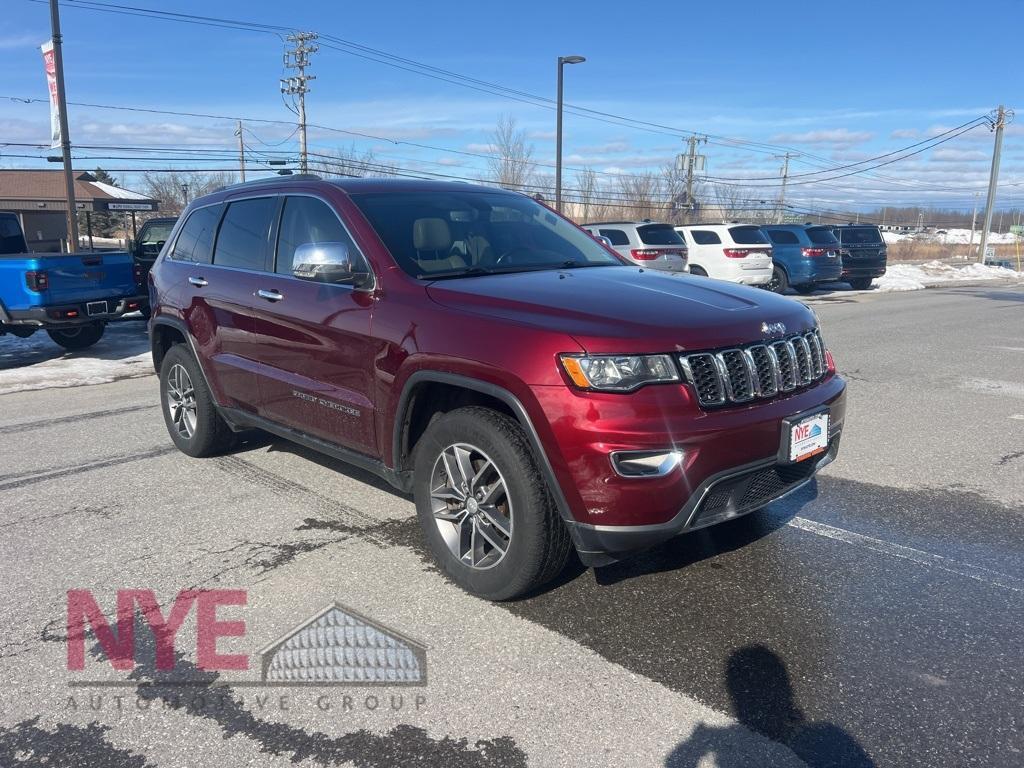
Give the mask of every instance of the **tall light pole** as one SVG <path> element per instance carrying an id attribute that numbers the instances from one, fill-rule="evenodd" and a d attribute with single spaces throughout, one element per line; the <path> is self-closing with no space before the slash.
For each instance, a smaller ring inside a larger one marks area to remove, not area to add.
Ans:
<path id="1" fill-rule="evenodd" d="M 563 112 L 563 70 L 565 64 L 577 64 L 585 62 L 585 57 L 577 55 L 558 57 L 557 62 L 557 81 L 556 156 L 555 207 L 558 212 L 562 211 L 561 193 L 562 189 L 561 177 L 562 173 L 562 134 Z"/>

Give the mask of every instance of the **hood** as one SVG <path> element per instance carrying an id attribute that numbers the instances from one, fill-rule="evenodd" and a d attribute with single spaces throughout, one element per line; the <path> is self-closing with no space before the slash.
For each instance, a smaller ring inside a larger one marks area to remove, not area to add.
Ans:
<path id="1" fill-rule="evenodd" d="M 543 271 L 451 279 L 431 282 L 426 289 L 432 300 L 448 308 L 572 335 L 590 353 L 665 352 L 717 348 L 763 340 L 762 323 L 785 323 L 787 336 L 815 327 L 814 313 L 801 303 L 764 290 L 687 274 L 670 275 L 631 267 L 594 267 L 557 271 Z"/>

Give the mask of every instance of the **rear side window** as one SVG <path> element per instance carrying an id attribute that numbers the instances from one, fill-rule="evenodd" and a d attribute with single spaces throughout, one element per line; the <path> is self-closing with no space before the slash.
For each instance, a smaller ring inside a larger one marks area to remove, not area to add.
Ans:
<path id="1" fill-rule="evenodd" d="M 826 227 L 811 227 L 806 230 L 808 236 L 811 242 L 816 245 L 838 245 L 838 241 L 830 228 Z"/>
<path id="2" fill-rule="evenodd" d="M 212 246 L 221 208 L 218 204 L 197 209 L 190 214 L 177 237 L 170 258 L 175 260 L 210 264 Z"/>
<path id="3" fill-rule="evenodd" d="M 20 225 L 16 216 L 0 216 L 0 254 L 15 254 L 27 252 L 27 246 L 24 238 L 22 234 Z"/>
<path id="4" fill-rule="evenodd" d="M 599 234 L 609 239 L 612 245 L 620 246 L 629 245 L 629 239 L 624 231 L 615 229 L 600 229 Z"/>
<path id="5" fill-rule="evenodd" d="M 721 244 L 721 239 L 717 233 L 713 231 L 699 230 L 690 230 L 690 234 L 696 244 L 701 245 L 712 245 Z"/>
<path id="6" fill-rule="evenodd" d="M 738 226 L 736 227 L 731 227 L 729 231 L 734 243 L 746 245 L 761 245 L 769 242 L 758 226 Z"/>
<path id="7" fill-rule="evenodd" d="M 641 242 L 647 245 L 684 245 L 684 242 L 672 226 L 668 224 L 650 224 L 646 225 L 638 226 L 637 229 Z"/>
<path id="8" fill-rule="evenodd" d="M 291 275 L 295 249 L 301 245 L 311 243 L 342 242 L 348 247 L 354 271 L 369 271 L 365 261 L 331 207 L 323 201 L 315 198 L 302 196 L 288 196 L 285 201 L 278 238 L 276 268 L 278 274 Z"/>
<path id="9" fill-rule="evenodd" d="M 858 227 L 854 228 L 845 228 L 838 230 L 837 234 L 842 242 L 848 244 L 882 244 L 883 240 L 878 230 L 873 227 Z"/>
<path id="10" fill-rule="evenodd" d="M 794 232 L 787 230 L 769 229 L 765 231 L 773 244 L 784 245 L 799 244 L 799 240 L 797 236 Z"/>
<path id="11" fill-rule="evenodd" d="M 255 270 L 265 270 L 268 237 L 278 199 L 271 196 L 238 201 L 229 204 L 218 233 L 213 261 L 214 265 Z"/>

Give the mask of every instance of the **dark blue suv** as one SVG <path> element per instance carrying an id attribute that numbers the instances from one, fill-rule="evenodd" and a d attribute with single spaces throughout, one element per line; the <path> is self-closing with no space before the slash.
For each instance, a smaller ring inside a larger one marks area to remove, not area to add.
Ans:
<path id="1" fill-rule="evenodd" d="M 811 293 L 817 284 L 839 280 L 842 273 L 842 262 L 839 242 L 829 226 L 819 225 L 772 224 L 763 226 L 762 230 L 772 244 L 774 268 L 772 281 L 765 287 L 782 294 L 787 288 L 792 287 L 800 293 Z"/>

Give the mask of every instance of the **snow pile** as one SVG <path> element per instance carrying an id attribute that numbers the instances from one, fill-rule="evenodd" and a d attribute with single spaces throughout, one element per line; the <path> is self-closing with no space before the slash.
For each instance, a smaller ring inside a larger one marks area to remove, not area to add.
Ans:
<path id="1" fill-rule="evenodd" d="M 929 242 L 941 244 L 969 244 L 972 240 L 970 229 L 960 229 L 955 228 L 946 230 L 935 230 L 927 232 L 882 232 L 883 238 L 886 243 L 896 243 L 908 240 L 918 239 L 923 242 Z M 1016 236 L 1009 233 L 990 233 L 988 243 L 992 245 L 1001 244 L 1011 244 L 1015 242 Z M 973 242 L 976 247 L 980 242 L 981 235 L 980 231 L 974 231 Z"/>
<path id="2" fill-rule="evenodd" d="M 0 395 L 12 392 L 105 383 L 125 378 L 140 377 L 154 373 L 145 323 L 140 320 L 131 319 L 109 324 L 102 339 L 92 347 L 76 353 L 68 352 L 51 340 L 43 330 L 25 340 L 12 335 L 0 336 Z"/>
<path id="3" fill-rule="evenodd" d="M 958 282 L 986 280 L 1024 280 L 1024 272 L 1019 272 L 1003 267 L 973 263 L 960 267 L 937 261 L 917 265 L 897 263 L 888 265 L 886 274 L 880 278 L 876 278 L 873 285 L 876 290 L 885 291 L 898 291 L 921 290 L 927 287 Z"/>

